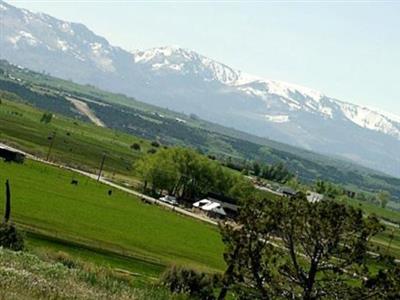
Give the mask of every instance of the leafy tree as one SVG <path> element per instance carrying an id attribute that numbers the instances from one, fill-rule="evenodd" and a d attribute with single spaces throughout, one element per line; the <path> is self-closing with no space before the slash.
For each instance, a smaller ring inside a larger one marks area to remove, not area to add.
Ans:
<path id="1" fill-rule="evenodd" d="M 16 251 L 20 251 L 24 249 L 24 240 L 22 235 L 17 229 L 15 225 L 10 223 L 3 223 L 1 224 L 0 225 L 0 247 L 2 247 L 10 249 Z"/>
<path id="2" fill-rule="evenodd" d="M 391 193 L 384 191 L 382 191 L 378 193 L 377 198 L 382 208 L 385 208 L 390 200 L 391 195 L 389 194 Z"/>
<path id="3" fill-rule="evenodd" d="M 261 172 L 261 167 L 259 163 L 258 162 L 254 162 L 253 165 L 253 172 L 255 176 L 259 176 Z"/>
<path id="4" fill-rule="evenodd" d="M 374 215 L 364 219 L 361 211 L 346 205 L 337 203 L 333 201 L 321 201 L 317 203 L 308 203 L 305 195 L 301 194 L 294 198 L 285 198 L 278 201 L 266 200 L 251 200 L 243 202 L 239 217 L 235 225 L 226 223 L 221 226 L 222 238 L 226 246 L 225 259 L 228 266 L 224 278 L 224 287 L 221 292 L 226 294 L 228 287 L 234 289 L 242 299 L 254 298 L 261 299 L 287 298 L 292 299 L 346 298 L 354 292 L 354 286 L 349 284 L 349 280 L 358 280 L 362 285 L 365 268 L 362 268 L 366 261 L 369 239 L 383 229 Z M 353 278 L 353 273 L 358 275 Z"/>
<path id="5" fill-rule="evenodd" d="M 151 146 L 156 147 L 154 148 L 158 148 L 160 145 L 160 143 L 156 141 L 152 141 L 154 142 L 151 142 Z"/>
<path id="6" fill-rule="evenodd" d="M 136 143 L 133 143 L 130 147 L 132 150 L 139 151 L 141 150 L 141 148 L 140 144 Z"/>
<path id="7" fill-rule="evenodd" d="M 282 183 L 286 183 L 289 180 L 294 177 L 282 162 L 279 163 L 274 165 L 268 166 L 266 166 L 263 168 L 261 176 L 266 179 Z"/>
<path id="8" fill-rule="evenodd" d="M 152 148 L 148 150 L 147 153 L 150 154 L 154 154 L 158 151 L 156 149 Z"/>
<path id="9" fill-rule="evenodd" d="M 144 156 L 136 165 L 136 171 L 145 183 L 145 190 L 149 183 L 152 192 L 157 194 L 166 189 L 169 193 L 180 198 L 191 199 L 195 199 L 205 195 L 209 192 L 216 192 L 239 199 L 250 194 L 253 190 L 252 184 L 242 176 L 224 168 L 216 161 L 211 160 L 205 156 L 201 155 L 194 150 L 181 148 L 170 148 L 166 149 L 160 149 L 156 154 Z"/>
<path id="10" fill-rule="evenodd" d="M 51 113 L 44 113 L 41 118 L 40 122 L 47 124 L 50 123 L 53 117 L 53 114 Z"/>
<path id="11" fill-rule="evenodd" d="M 400 299 L 400 266 L 393 262 L 387 269 L 383 270 L 379 270 L 377 274 L 369 277 L 367 280 L 365 280 L 361 288 L 355 291 L 356 292 L 352 295 L 352 299 L 389 299 L 391 300 Z"/>
<path id="12" fill-rule="evenodd" d="M 138 162 L 136 166 L 136 170 L 141 177 L 145 183 L 144 190 L 146 193 L 147 189 L 149 183 L 150 185 L 152 195 L 159 194 L 163 191 L 161 190 L 166 190 L 170 193 L 172 193 L 178 179 L 179 174 L 177 169 L 175 165 L 170 164 L 170 153 L 166 150 L 161 150 L 156 154 L 147 156 L 143 159 Z"/>
<path id="13" fill-rule="evenodd" d="M 163 274 L 161 278 L 161 284 L 168 288 L 172 293 L 178 293 L 187 294 L 192 299 L 211 300 L 215 299 L 213 292 L 214 281 L 215 281 L 213 277 L 207 274 L 190 269 L 182 267 L 173 266 L 173 267 L 167 269 Z"/>
<path id="14" fill-rule="evenodd" d="M 317 180 L 315 184 L 315 188 L 316 192 L 327 196 L 332 198 L 336 198 L 337 196 L 345 194 L 343 189 L 331 183 L 325 181 L 319 180 Z"/>

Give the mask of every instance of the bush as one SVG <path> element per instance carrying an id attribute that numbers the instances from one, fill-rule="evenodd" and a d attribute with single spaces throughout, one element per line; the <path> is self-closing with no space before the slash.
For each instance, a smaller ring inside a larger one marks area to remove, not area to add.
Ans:
<path id="1" fill-rule="evenodd" d="M 80 263 L 75 260 L 67 253 L 60 251 L 58 251 L 58 252 L 54 254 L 52 258 L 56 261 L 60 263 L 66 267 L 70 269 L 76 268 L 80 267 Z"/>
<path id="2" fill-rule="evenodd" d="M 154 154 L 158 151 L 157 150 L 152 148 L 148 150 L 147 153 L 150 154 Z"/>
<path id="3" fill-rule="evenodd" d="M 156 141 L 152 141 L 154 142 L 151 142 L 151 146 L 158 148 L 160 145 L 160 143 Z"/>
<path id="4" fill-rule="evenodd" d="M 136 143 L 134 143 L 129 147 L 133 150 L 140 151 L 141 149 L 141 148 L 140 144 Z"/>
<path id="5" fill-rule="evenodd" d="M 40 122 L 47 124 L 50 123 L 53 117 L 53 114 L 51 113 L 44 113 L 41 118 Z"/>
<path id="6" fill-rule="evenodd" d="M 213 288 L 214 284 L 212 276 L 204 273 L 198 272 L 194 270 L 181 267 L 173 266 L 165 271 L 161 278 L 161 284 L 168 288 L 172 293 L 181 293 L 189 295 L 191 299 L 192 298 L 198 299 L 211 300 L 215 299 L 213 292 Z"/>
<path id="7" fill-rule="evenodd" d="M 0 226 L 0 247 L 2 247 L 10 249 L 16 251 L 20 251 L 24 249 L 24 240 L 22 235 L 13 224 L 6 223 L 2 223 Z"/>

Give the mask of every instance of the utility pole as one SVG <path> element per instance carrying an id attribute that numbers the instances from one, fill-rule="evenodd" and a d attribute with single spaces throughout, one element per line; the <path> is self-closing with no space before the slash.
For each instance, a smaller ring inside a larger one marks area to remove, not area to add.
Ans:
<path id="1" fill-rule="evenodd" d="M 46 161 L 48 161 L 51 153 L 51 151 L 53 147 L 56 135 L 56 131 L 54 131 L 51 137 L 50 135 L 49 137 L 47 138 L 51 140 L 48 151 L 46 159 Z"/>
<path id="2" fill-rule="evenodd" d="M 100 179 L 104 164 L 106 158 L 106 154 L 104 152 L 103 155 L 102 160 L 101 162 L 98 176 L 97 181 L 101 180 Z"/>

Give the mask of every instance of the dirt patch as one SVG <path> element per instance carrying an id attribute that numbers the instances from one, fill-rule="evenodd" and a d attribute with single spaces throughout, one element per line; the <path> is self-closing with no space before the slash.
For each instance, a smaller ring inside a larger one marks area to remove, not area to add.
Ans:
<path id="1" fill-rule="evenodd" d="M 107 127 L 105 125 L 95 114 L 89 107 L 86 103 L 80 100 L 75 99 L 70 97 L 66 97 L 68 101 L 70 101 L 80 113 L 87 116 L 92 122 L 98 126 L 105 127 Z"/>

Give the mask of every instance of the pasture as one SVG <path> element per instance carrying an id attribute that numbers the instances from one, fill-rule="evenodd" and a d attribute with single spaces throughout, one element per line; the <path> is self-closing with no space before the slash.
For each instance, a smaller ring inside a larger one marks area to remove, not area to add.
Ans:
<path id="1" fill-rule="evenodd" d="M 20 149 L 26 151 L 39 157 L 46 158 L 51 142 L 49 138 L 55 136 L 49 159 L 53 161 L 78 167 L 90 171 L 98 170 L 103 154 L 107 155 L 104 168 L 108 173 L 131 174 L 134 162 L 151 148 L 150 142 L 133 136 L 105 128 L 98 127 L 92 124 L 57 115 L 53 117 L 50 123 L 46 124 L 40 121 L 44 112 L 23 103 L 13 102 L 2 99 L 2 103 L 0 106 L 0 142 L 5 142 L 11 145 L 16 145 Z M 130 148 L 133 143 L 140 145 L 140 150 L 134 150 Z"/>
<path id="2" fill-rule="evenodd" d="M 222 258 L 223 248 L 217 228 L 167 210 L 156 205 L 143 204 L 138 198 L 115 189 L 110 197 L 108 193 L 109 187 L 90 179 L 65 170 L 28 160 L 24 165 L 11 164 L 0 161 L 0 195 L 4 195 L 4 184 L 5 178 L 10 180 L 12 192 L 12 220 L 28 231 L 34 233 L 56 239 L 88 246 L 94 249 L 102 249 L 123 256 L 131 257 L 139 261 L 157 265 L 184 264 L 195 268 L 212 271 L 222 271 L 225 265 Z M 72 185 L 71 180 L 77 180 L 79 185 Z M 0 213 L 4 212 L 1 206 Z"/>

